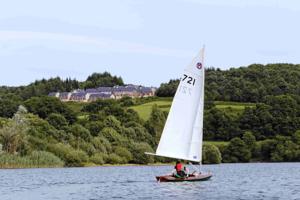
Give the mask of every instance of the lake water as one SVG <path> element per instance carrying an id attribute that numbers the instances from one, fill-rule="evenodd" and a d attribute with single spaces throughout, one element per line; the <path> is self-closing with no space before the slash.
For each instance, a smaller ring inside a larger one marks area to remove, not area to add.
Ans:
<path id="1" fill-rule="evenodd" d="M 162 175 L 170 172 L 173 166 L 135 166 L 113 167 L 75 168 L 49 169 L 32 169 L 0 170 L 0 200 L 57 200 L 81 200 L 85 199 L 89 200 L 108 199 L 162 199 L 166 200 L 171 199 L 203 199 L 207 200 L 214 199 L 247 199 L 251 200 L 258 199 L 300 199 L 300 163 L 253 163 L 251 164 L 236 164 L 204 165 L 203 170 L 210 170 L 214 175 L 209 181 L 199 182 L 159 183 L 155 181 L 155 175 Z"/>

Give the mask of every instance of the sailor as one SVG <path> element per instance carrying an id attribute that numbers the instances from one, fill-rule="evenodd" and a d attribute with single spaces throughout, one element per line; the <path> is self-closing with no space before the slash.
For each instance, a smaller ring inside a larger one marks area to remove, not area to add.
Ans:
<path id="1" fill-rule="evenodd" d="M 181 178 L 186 176 L 185 169 L 187 168 L 183 167 L 183 164 L 179 161 L 177 161 L 175 167 L 174 167 L 176 171 L 175 177 Z"/>

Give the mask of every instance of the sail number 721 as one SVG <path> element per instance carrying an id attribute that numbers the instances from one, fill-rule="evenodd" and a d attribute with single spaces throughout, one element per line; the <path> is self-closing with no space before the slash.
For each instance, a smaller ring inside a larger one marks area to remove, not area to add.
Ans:
<path id="1" fill-rule="evenodd" d="M 185 74 L 183 74 L 184 76 L 182 79 L 182 81 L 186 81 L 188 84 L 195 85 L 196 79 L 192 77 Z"/>

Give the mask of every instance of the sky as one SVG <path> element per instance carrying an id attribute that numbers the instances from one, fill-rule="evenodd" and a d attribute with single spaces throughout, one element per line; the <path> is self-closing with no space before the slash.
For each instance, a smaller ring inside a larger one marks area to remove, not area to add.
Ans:
<path id="1" fill-rule="evenodd" d="M 62 78 L 75 78 L 82 81 L 94 72 L 102 72 L 107 71 L 114 75 L 121 76 L 125 83 L 140 84 L 148 86 L 158 86 L 162 83 L 180 76 L 184 68 L 205 44 L 206 49 L 205 62 L 206 67 L 217 67 L 223 69 L 234 67 L 246 66 L 255 63 L 300 63 L 300 2 L 296 0 L 202 0 L 95 0 L 80 1 L 76 0 L 25 0 L 2 1 L 0 8 L 0 85 L 16 86 L 28 84 L 38 79 L 60 76 Z"/>

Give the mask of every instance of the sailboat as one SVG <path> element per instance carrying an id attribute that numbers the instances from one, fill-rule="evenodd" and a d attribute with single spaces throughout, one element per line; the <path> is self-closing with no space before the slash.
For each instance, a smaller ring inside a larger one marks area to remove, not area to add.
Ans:
<path id="1" fill-rule="evenodd" d="M 188 161 L 201 164 L 202 158 L 203 128 L 204 93 L 204 80 L 205 76 L 204 61 L 204 46 L 200 52 L 184 70 L 184 72 L 182 76 L 171 106 L 163 131 L 155 154 L 153 153 L 147 153 L 145 154 L 172 158 Z M 203 173 L 196 171 L 186 177 L 177 178 L 172 175 L 157 176 L 156 179 L 161 182 L 184 181 L 199 181 L 208 180 L 213 175 L 210 173 Z"/>

